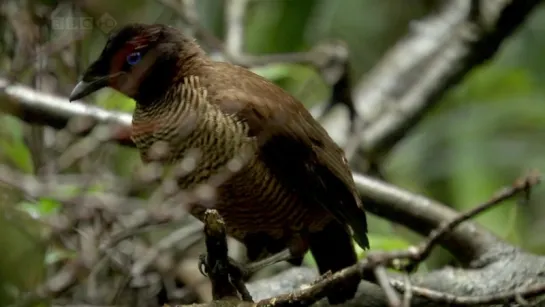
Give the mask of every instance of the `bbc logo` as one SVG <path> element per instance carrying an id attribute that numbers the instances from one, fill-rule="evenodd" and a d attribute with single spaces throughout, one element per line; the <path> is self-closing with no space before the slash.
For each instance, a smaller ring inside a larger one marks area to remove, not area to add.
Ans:
<path id="1" fill-rule="evenodd" d="M 108 14 L 104 13 L 100 18 L 95 20 L 93 17 L 52 17 L 51 20 L 52 24 L 52 28 L 56 30 L 92 30 L 95 26 L 99 29 L 107 34 L 113 30 L 117 25 L 116 20 Z"/>
<path id="2" fill-rule="evenodd" d="M 93 17 L 56 17 L 52 19 L 52 25 L 53 29 L 58 30 L 89 30 L 93 28 Z"/>

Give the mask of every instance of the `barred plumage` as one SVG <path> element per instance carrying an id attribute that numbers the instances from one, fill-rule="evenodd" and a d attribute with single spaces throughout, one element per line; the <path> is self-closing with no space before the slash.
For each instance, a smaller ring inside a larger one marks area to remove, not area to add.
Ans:
<path id="1" fill-rule="evenodd" d="M 116 89 L 134 99 L 137 104 L 133 117 L 133 139 L 145 163 L 155 160 L 168 164 L 176 164 L 192 155 L 198 156 L 191 171 L 184 172 L 178 180 L 179 188 L 190 191 L 204 184 L 214 185 L 216 192 L 213 199 L 196 199 L 192 204 L 191 213 L 202 220 L 205 208 L 212 206 L 218 210 L 224 219 L 228 233 L 246 245 L 249 259 L 254 261 L 289 248 L 293 258 L 290 262 L 300 265 L 304 253 L 310 249 L 315 258 L 320 272 L 337 271 L 357 262 L 352 236 L 362 248 L 368 248 L 366 217 L 343 151 L 311 115 L 300 102 L 276 85 L 244 68 L 226 63 L 212 61 L 196 43 L 176 29 L 162 25 L 131 24 L 124 27 L 112 35 L 99 58 L 85 72 L 81 82 L 74 89 L 70 100 L 78 99 L 106 86 Z M 332 304 L 342 303 L 354 296 L 359 280 L 355 277 L 327 297 Z M 230 176 L 221 176 L 227 171 Z M 167 153 L 161 157 L 158 152 Z"/>
<path id="2" fill-rule="evenodd" d="M 237 158 L 244 167 L 230 174 L 219 188 L 218 195 L 219 199 L 215 206 L 225 220 L 228 231 L 233 237 L 243 241 L 246 234 L 254 231 L 269 233 L 274 240 L 283 239 L 285 232 L 301 231 L 305 226 L 311 231 L 319 230 L 333 218 L 324 209 L 317 212 L 301 205 L 295 194 L 285 188 L 268 170 L 267 166 L 255 155 L 258 145 L 255 137 L 248 137 L 249 126 L 235 117 L 224 113 L 208 101 L 206 88 L 201 86 L 197 76 L 184 77 L 183 82 L 169 90 L 165 97 L 169 102 L 165 108 L 148 108 L 138 105 L 134 113 L 132 138 L 145 159 L 149 159 L 146 154 L 154 143 L 164 141 L 171 150 L 162 157 L 163 161 L 170 163 L 178 162 L 191 150 L 198 149 L 200 153 L 194 169 L 178 180 L 179 188 L 190 190 L 200 184 L 206 184 L 211 175 L 230 171 L 229 162 Z M 198 205 L 191 212 L 202 220 L 206 206 Z M 141 129 L 151 121 L 158 121 L 158 126 L 153 129 Z M 180 123 L 189 123 L 181 128 Z M 289 229 L 284 229 L 285 225 L 289 225 Z M 315 218 L 309 217 L 314 213 Z"/>

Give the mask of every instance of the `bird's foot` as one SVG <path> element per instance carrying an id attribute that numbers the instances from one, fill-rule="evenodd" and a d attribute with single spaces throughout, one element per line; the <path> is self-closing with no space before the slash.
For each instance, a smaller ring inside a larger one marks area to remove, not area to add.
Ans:
<path id="1" fill-rule="evenodd" d="M 285 250 L 258 261 L 253 262 L 246 264 L 242 264 L 233 259 L 228 256 L 228 263 L 226 268 L 228 271 L 228 273 L 234 275 L 234 277 L 242 278 L 244 279 L 248 277 L 252 274 L 266 267 L 279 262 L 289 260 L 293 258 L 288 248 Z M 199 258 L 199 271 L 205 276 L 207 276 L 210 268 L 208 268 L 206 257 L 206 254 L 201 254 Z"/>
<path id="2" fill-rule="evenodd" d="M 250 266 L 250 270 L 244 265 L 239 263 L 233 259 L 229 257 L 228 260 L 227 266 L 223 268 L 209 268 L 207 261 L 207 255 L 202 253 L 199 257 L 199 270 L 201 274 L 207 277 L 210 270 L 219 269 L 225 269 L 230 276 L 235 279 L 242 278 L 244 279 L 254 272 Z"/>
<path id="3" fill-rule="evenodd" d="M 215 262 L 211 268 L 210 266 L 206 254 L 201 254 L 199 257 L 199 270 L 204 276 L 209 277 L 212 284 L 213 289 L 223 289 L 220 291 L 226 291 L 226 289 L 231 289 L 227 292 L 229 296 L 237 292 L 241 299 L 245 301 L 253 302 L 252 298 L 245 285 L 243 279 L 250 274 L 244 269 L 244 267 L 229 257 L 227 262 Z"/>

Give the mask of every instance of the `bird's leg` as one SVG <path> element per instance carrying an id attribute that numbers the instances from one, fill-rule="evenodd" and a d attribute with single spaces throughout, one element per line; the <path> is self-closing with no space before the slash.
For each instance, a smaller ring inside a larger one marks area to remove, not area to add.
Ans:
<path id="1" fill-rule="evenodd" d="M 242 277 L 246 277 L 266 267 L 279 262 L 284 261 L 290 260 L 294 257 L 288 248 L 287 248 L 277 253 L 258 261 L 247 263 L 249 264 L 241 264 L 235 260 L 228 256 L 229 264 L 230 268 L 229 269 L 231 274 L 234 274 Z M 202 254 L 199 258 L 199 269 L 201 273 L 206 276 L 208 269 L 206 265 L 206 255 Z"/>
<path id="2" fill-rule="evenodd" d="M 288 261 L 294 257 L 291 252 L 288 248 L 287 248 L 277 253 L 258 261 L 248 263 L 244 265 L 244 270 L 249 274 L 256 272 L 266 267 L 279 262 L 284 261 Z"/>

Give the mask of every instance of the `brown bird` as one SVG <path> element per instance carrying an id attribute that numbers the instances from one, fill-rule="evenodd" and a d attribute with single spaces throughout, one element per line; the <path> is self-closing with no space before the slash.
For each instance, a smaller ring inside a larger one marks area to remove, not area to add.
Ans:
<path id="1" fill-rule="evenodd" d="M 132 137 L 145 163 L 159 158 L 163 163 L 177 163 L 196 150 L 200 154 L 191 171 L 178 179 L 179 188 L 196 191 L 208 183 L 216 187 L 213 197 L 194 198 L 190 213 L 202 220 L 205 209 L 215 207 L 224 219 L 228 234 L 245 244 L 249 261 L 269 259 L 289 250 L 289 263 L 301 265 L 304 254 L 310 249 L 321 273 L 336 272 L 357 262 L 352 236 L 363 249 L 369 248 L 366 217 L 343 151 L 299 101 L 278 86 L 246 69 L 235 65 L 211 60 L 194 40 L 172 27 L 164 25 L 129 24 L 112 34 L 98 59 L 86 70 L 70 96 L 70 101 L 82 98 L 104 87 L 113 88 L 134 99 L 136 103 L 133 119 Z M 330 304 L 338 304 L 354 297 L 360 279 L 353 279 L 328 296 Z M 159 142 L 169 149 L 165 155 L 155 158 L 150 150 Z M 216 175 L 231 171 L 228 177 Z"/>

